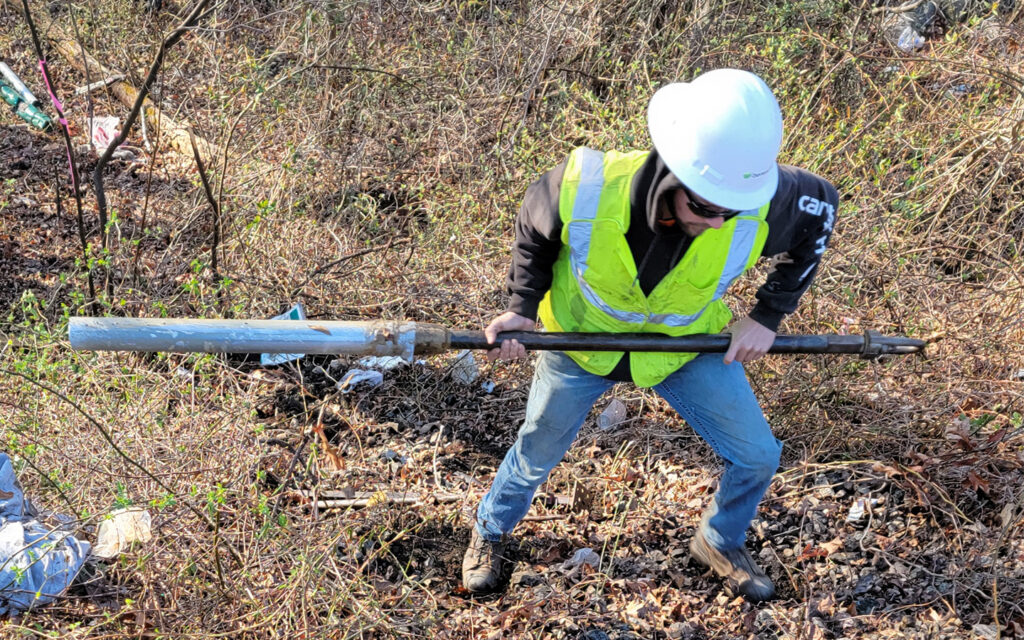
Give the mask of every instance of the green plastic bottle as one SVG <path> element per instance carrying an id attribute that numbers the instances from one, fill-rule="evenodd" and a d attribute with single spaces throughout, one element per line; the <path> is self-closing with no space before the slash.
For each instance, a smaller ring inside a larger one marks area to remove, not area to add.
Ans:
<path id="1" fill-rule="evenodd" d="M 53 129 L 53 122 L 48 116 L 36 107 L 26 102 L 16 90 L 4 82 L 0 81 L 0 95 L 6 103 L 12 107 L 12 111 L 19 117 L 35 127 L 44 131 L 48 131 Z"/>

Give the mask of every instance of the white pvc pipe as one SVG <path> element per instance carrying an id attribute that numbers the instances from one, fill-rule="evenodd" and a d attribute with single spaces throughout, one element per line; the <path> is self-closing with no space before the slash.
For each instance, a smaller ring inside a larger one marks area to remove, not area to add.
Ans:
<path id="1" fill-rule="evenodd" d="M 368 321 L 260 320 L 206 320 L 72 317 L 69 326 L 69 336 L 72 348 L 78 350 L 111 351 L 235 353 L 290 353 L 401 356 L 411 360 L 416 342 L 417 325 L 412 322 Z M 426 334 L 433 325 L 424 325 Z"/>

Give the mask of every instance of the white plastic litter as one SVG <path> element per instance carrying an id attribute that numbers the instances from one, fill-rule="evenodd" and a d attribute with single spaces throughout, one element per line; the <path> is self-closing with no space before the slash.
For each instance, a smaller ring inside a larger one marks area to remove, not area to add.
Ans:
<path id="1" fill-rule="evenodd" d="M 408 364 L 401 356 L 367 356 L 358 360 L 359 366 L 369 369 L 378 369 L 388 371 Z"/>
<path id="2" fill-rule="evenodd" d="M 279 365 L 302 358 L 305 354 L 261 354 L 261 365 L 266 366 Z M 304 307 L 301 302 L 298 302 L 286 312 L 271 318 L 275 320 L 305 320 L 307 317 Z"/>
<path id="3" fill-rule="evenodd" d="M 108 518 L 100 523 L 93 555 L 105 559 L 112 559 L 128 549 L 135 542 L 146 543 L 152 539 L 152 518 L 148 511 L 138 508 L 127 508 L 113 511 Z"/>
<path id="4" fill-rule="evenodd" d="M 94 148 L 98 154 L 103 154 L 118 134 L 118 130 L 120 126 L 120 121 L 118 117 L 112 116 L 100 116 L 92 119 L 91 141 Z"/>
<path id="5" fill-rule="evenodd" d="M 603 430 L 608 430 L 620 424 L 625 420 L 627 413 L 625 405 L 617 399 L 612 399 L 604 411 L 599 415 L 597 420 L 599 428 Z"/>
<path id="6" fill-rule="evenodd" d="M 856 500 L 850 509 L 846 519 L 846 523 L 855 523 L 861 521 L 865 515 L 866 507 L 866 500 L 862 498 Z"/>
<path id="7" fill-rule="evenodd" d="M 869 508 L 881 505 L 882 501 L 876 498 L 866 499 L 868 498 L 858 498 L 851 507 L 846 518 L 846 523 L 857 523 L 863 520 Z"/>
<path id="8" fill-rule="evenodd" d="M 6 454 L 0 453 L 0 616 L 27 610 L 34 606 L 49 603 L 62 594 L 70 585 L 81 569 L 90 551 L 90 543 L 76 539 L 68 530 L 59 526 L 55 528 L 43 524 L 26 511 L 24 495 L 17 483 L 11 460 Z"/>
<path id="9" fill-rule="evenodd" d="M 354 389 L 356 385 L 363 384 L 373 387 L 379 386 L 383 381 L 383 375 L 380 371 L 376 371 L 357 369 L 350 369 L 335 386 L 344 393 L 348 393 Z"/>
<path id="10" fill-rule="evenodd" d="M 485 393 L 490 394 L 494 391 L 496 384 L 492 381 L 485 381 L 481 384 L 481 388 Z"/>
<path id="11" fill-rule="evenodd" d="M 452 365 L 451 372 L 452 379 L 461 384 L 468 385 L 473 383 L 480 376 L 478 366 L 472 352 L 468 350 L 462 350 L 457 355 L 455 360 Z"/>
<path id="12" fill-rule="evenodd" d="M 571 558 L 563 563 L 561 567 L 564 570 L 573 570 L 585 564 L 589 565 L 593 568 L 598 568 L 600 564 L 600 556 L 591 548 L 587 547 L 578 549 Z"/>

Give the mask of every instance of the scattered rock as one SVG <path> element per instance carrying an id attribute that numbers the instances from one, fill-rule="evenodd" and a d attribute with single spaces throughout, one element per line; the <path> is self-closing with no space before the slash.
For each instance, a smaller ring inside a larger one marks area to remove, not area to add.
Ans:
<path id="1" fill-rule="evenodd" d="M 853 590 L 853 595 L 858 596 L 867 594 L 874 588 L 877 582 L 878 578 L 877 574 L 871 573 L 866 573 L 860 577 Z"/>
<path id="2" fill-rule="evenodd" d="M 527 565 L 522 565 L 514 570 L 510 579 L 509 586 L 510 589 L 534 587 L 545 583 L 543 577 Z"/>
<path id="3" fill-rule="evenodd" d="M 879 608 L 879 604 L 876 599 L 868 597 L 860 598 L 855 600 L 855 608 L 858 615 L 867 615 L 872 613 Z"/>
<path id="4" fill-rule="evenodd" d="M 399 465 L 403 465 L 407 463 L 409 459 L 407 456 L 401 455 L 392 450 L 388 449 L 381 454 L 381 457 L 390 462 L 396 463 Z"/>

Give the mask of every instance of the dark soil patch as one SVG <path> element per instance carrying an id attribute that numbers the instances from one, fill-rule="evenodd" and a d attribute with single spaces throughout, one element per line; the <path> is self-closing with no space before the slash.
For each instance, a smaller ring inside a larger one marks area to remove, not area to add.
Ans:
<path id="1" fill-rule="evenodd" d="M 403 536 L 390 545 L 390 552 L 396 567 L 400 567 L 411 579 L 419 581 L 431 580 L 442 583 L 449 591 L 458 586 L 460 579 L 462 558 L 468 539 L 468 532 L 465 527 L 456 527 L 449 523 L 430 520 L 411 532 Z"/>
<path id="2" fill-rule="evenodd" d="M 28 290 L 45 302 L 51 316 L 61 311 L 61 303 L 69 302 L 73 289 L 88 293 L 81 267 L 82 247 L 77 217 L 77 208 L 71 188 L 65 146 L 58 134 L 37 132 L 26 125 L 1 125 L 0 130 L 0 167 L 4 167 L 0 188 L 0 273 L 18 276 L 0 279 L 0 317 L 5 321 L 9 311 Z M 169 237 L 157 212 L 161 199 L 171 198 L 192 187 L 185 180 L 170 182 L 154 177 L 150 179 L 140 158 L 133 161 L 115 160 L 107 166 L 104 179 L 110 210 L 117 215 L 117 227 L 111 234 L 119 246 L 112 246 L 115 283 L 123 278 L 135 256 L 134 240 L 142 243 L 143 256 L 166 249 Z M 95 201 L 91 187 L 91 173 L 96 161 L 94 154 L 86 154 L 77 159 L 86 241 L 98 246 L 100 237 Z M 178 236 L 190 234 L 205 238 L 201 229 L 174 229 Z M 143 205 L 148 207 L 147 231 L 139 228 Z"/>
<path id="3" fill-rule="evenodd" d="M 8 275 L 0 280 L 0 321 L 6 320 L 8 310 L 19 301 L 26 291 L 32 291 L 36 297 L 52 302 L 65 299 L 66 293 L 59 292 L 60 277 L 73 264 L 79 242 L 73 214 L 69 213 L 65 201 L 62 211 L 58 212 L 53 196 L 55 183 L 66 180 L 67 168 L 61 168 L 59 152 L 64 146 L 24 126 L 0 126 L 0 166 L 5 167 L 4 180 L 0 184 L 0 273 Z"/>
<path id="4" fill-rule="evenodd" d="M 526 398 L 524 389 L 496 387 L 490 394 L 477 383 L 467 385 L 459 384 L 450 378 L 448 369 L 418 364 L 384 372 L 384 382 L 376 387 L 358 385 L 348 393 L 342 393 L 337 386 L 348 371 L 359 366 L 357 359 L 305 358 L 298 369 L 290 365 L 277 371 L 283 380 L 268 401 L 261 403 L 260 416 L 266 418 L 279 413 L 319 420 L 330 440 L 347 437 L 354 426 L 367 435 L 363 444 L 383 442 L 391 438 L 409 442 L 428 437 L 443 425 L 446 438 L 464 443 L 477 457 L 441 455 L 437 462 L 446 468 L 459 471 L 468 471 L 480 463 L 498 464 L 513 441 Z M 334 410 L 321 412 L 320 407 L 326 403 L 334 406 Z"/>

